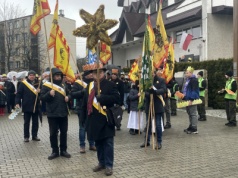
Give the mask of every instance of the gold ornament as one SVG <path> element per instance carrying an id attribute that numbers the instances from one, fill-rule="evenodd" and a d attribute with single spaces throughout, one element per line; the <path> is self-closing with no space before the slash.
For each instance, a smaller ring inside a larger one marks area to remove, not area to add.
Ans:
<path id="1" fill-rule="evenodd" d="M 84 20 L 86 24 L 80 27 L 73 31 L 73 35 L 79 37 L 87 37 L 87 48 L 90 49 L 94 48 L 98 42 L 98 40 L 100 40 L 110 46 L 112 45 L 112 42 L 110 38 L 107 33 L 107 29 L 108 30 L 115 26 L 118 22 L 119 21 L 109 19 L 105 19 L 104 10 L 104 5 L 100 5 L 94 15 L 91 14 L 82 9 L 80 11 L 80 17 Z"/>

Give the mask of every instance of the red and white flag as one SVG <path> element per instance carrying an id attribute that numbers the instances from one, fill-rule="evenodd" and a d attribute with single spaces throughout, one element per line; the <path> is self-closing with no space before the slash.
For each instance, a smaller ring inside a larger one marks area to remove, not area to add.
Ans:
<path id="1" fill-rule="evenodd" d="M 186 51 L 193 37 L 192 35 L 188 34 L 185 32 L 183 32 L 182 35 L 179 47 Z"/>

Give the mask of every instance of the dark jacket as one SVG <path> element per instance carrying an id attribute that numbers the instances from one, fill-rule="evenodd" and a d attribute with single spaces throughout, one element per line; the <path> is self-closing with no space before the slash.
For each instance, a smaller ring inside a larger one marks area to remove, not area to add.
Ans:
<path id="1" fill-rule="evenodd" d="M 130 111 L 138 111 L 138 107 L 139 97 L 138 95 L 139 91 L 133 87 L 130 91 L 129 95 L 130 105 Z"/>
<path id="2" fill-rule="evenodd" d="M 24 112 L 33 112 L 36 98 L 37 94 L 36 96 L 25 84 L 21 82 L 17 90 L 15 101 L 15 104 L 21 104 L 22 110 Z M 35 108 L 35 112 L 38 112 L 39 104 L 39 97 L 37 97 L 36 107 Z M 31 84 L 33 84 L 33 82 L 28 79 L 27 78 L 27 82 Z"/>
<path id="3" fill-rule="evenodd" d="M 172 98 L 176 96 L 175 95 L 176 91 L 179 91 L 179 86 L 177 82 L 175 81 L 177 80 L 172 79 L 172 81 L 171 79 L 167 85 L 167 88 L 170 90 L 171 94 L 171 96 Z"/>
<path id="4" fill-rule="evenodd" d="M 150 89 L 150 91 L 146 91 L 145 94 L 145 113 L 149 113 L 150 99 L 150 94 L 153 94 L 154 104 L 154 108 L 155 114 L 163 113 L 164 111 L 164 107 L 161 100 L 157 95 L 162 95 L 163 97 L 166 92 L 166 86 L 165 79 L 155 76 L 153 81 L 153 85 L 156 89 L 157 90 Z"/>
<path id="5" fill-rule="evenodd" d="M 116 85 L 120 95 L 120 100 L 119 98 L 118 103 L 121 107 L 123 105 L 124 101 L 124 85 L 122 81 L 118 78 L 116 80 L 112 80 L 112 83 L 113 81 Z"/>
<path id="6" fill-rule="evenodd" d="M 6 105 L 7 99 L 6 94 L 4 90 L 1 90 L 0 93 L 0 106 L 5 106 Z"/>
<path id="7" fill-rule="evenodd" d="M 193 76 L 186 80 L 189 80 L 189 84 L 188 82 L 186 93 L 184 97 L 184 100 L 190 100 L 192 101 L 196 99 L 199 99 L 199 87 L 197 78 L 193 75 Z"/>
<path id="8" fill-rule="evenodd" d="M 124 93 L 129 93 L 131 88 L 131 83 L 128 81 L 126 80 L 122 83 L 124 83 Z"/>
<path id="9" fill-rule="evenodd" d="M 5 81 L 4 86 L 6 93 L 7 97 L 15 97 L 15 87 L 13 83 L 8 81 Z"/>
<path id="10" fill-rule="evenodd" d="M 88 134 L 89 139 L 96 140 L 106 139 L 104 138 L 116 136 L 115 135 L 115 127 L 113 126 L 109 126 L 107 122 L 107 117 L 104 115 L 98 112 L 98 110 L 93 107 L 93 113 L 88 116 L 86 124 L 86 130 Z M 106 106 L 106 108 L 109 108 L 116 104 L 120 97 L 116 86 L 115 83 L 109 81 L 105 79 L 103 79 L 100 83 L 100 88 L 101 94 L 100 92 L 100 97 L 98 100 L 100 103 L 101 107 Z M 83 105 L 83 109 L 87 112 L 87 107 L 89 92 L 89 86 L 88 84 L 85 94 Z"/>
<path id="11" fill-rule="evenodd" d="M 46 102 L 46 105 L 47 117 L 67 117 L 68 115 L 68 109 L 67 104 L 65 101 L 65 96 L 56 91 L 55 90 L 55 95 L 54 97 L 50 95 L 51 88 L 50 88 L 47 86 L 43 85 L 41 91 L 41 100 Z M 61 73 L 60 69 L 54 68 L 53 67 L 52 72 L 53 77 L 55 73 Z M 61 80 L 61 84 L 57 85 L 59 86 L 63 88 L 64 88 L 64 86 Z M 66 95 L 68 94 L 66 90 Z M 54 80 L 53 83 L 55 84 Z"/>

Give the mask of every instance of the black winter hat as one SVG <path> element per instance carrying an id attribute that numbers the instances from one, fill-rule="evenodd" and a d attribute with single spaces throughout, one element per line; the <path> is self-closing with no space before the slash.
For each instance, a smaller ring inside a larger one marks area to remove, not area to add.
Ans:
<path id="1" fill-rule="evenodd" d="M 227 71 L 225 75 L 229 76 L 230 77 L 234 76 L 233 75 L 233 72 L 232 71 L 228 71 L 228 73 Z"/>
<path id="2" fill-rule="evenodd" d="M 90 74 L 91 73 L 93 72 L 90 70 L 86 70 L 85 72 L 84 70 L 83 77 L 84 77 Z"/>
<path id="3" fill-rule="evenodd" d="M 36 72 L 34 70 L 30 70 L 28 73 L 28 77 L 30 74 L 36 75 Z"/>
<path id="4" fill-rule="evenodd" d="M 203 77 L 203 71 L 199 71 L 198 74 L 199 75 Z"/>

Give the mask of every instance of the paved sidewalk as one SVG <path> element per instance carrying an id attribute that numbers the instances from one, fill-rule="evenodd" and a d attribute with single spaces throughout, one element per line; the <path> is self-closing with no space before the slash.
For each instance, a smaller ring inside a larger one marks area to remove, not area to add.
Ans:
<path id="1" fill-rule="evenodd" d="M 146 150 L 139 147 L 143 141 L 145 135 L 130 135 L 126 127 L 129 116 L 125 113 L 121 132 L 117 131 L 115 139 L 115 158 L 114 173 L 112 177 L 123 178 L 134 177 L 143 178 L 147 177 L 182 178 L 215 177 L 213 178 L 234 177 L 238 177 L 238 161 L 237 157 L 238 151 L 238 128 L 229 128 L 225 126 L 226 118 L 208 117 L 206 122 L 199 122 L 198 128 L 199 134 L 195 135 L 188 135 L 182 131 L 188 126 L 188 119 L 187 114 L 183 111 L 179 111 L 177 116 L 171 118 L 172 124 L 172 128 L 164 131 L 163 142 L 163 148 L 160 150 L 152 150 L 150 146 Z M 82 177 L 93 178 L 97 178 L 104 177 L 103 171 L 98 173 L 92 172 L 92 168 L 97 164 L 96 153 L 88 150 L 88 144 L 86 154 L 79 154 L 78 127 L 78 120 L 77 115 L 73 114 L 69 120 L 68 143 L 68 152 L 72 154 L 72 158 L 68 159 L 60 157 L 54 160 L 49 161 L 47 158 L 51 151 L 49 140 L 49 130 L 46 117 L 43 118 L 43 125 L 39 130 L 40 143 L 31 141 L 28 143 L 23 143 L 23 118 L 20 116 L 14 120 L 8 120 L 7 117 L 0 117 L 0 177 L 4 178 L 11 177 L 38 177 L 42 178 L 47 177 L 57 178 L 66 177 L 78 178 Z"/>

